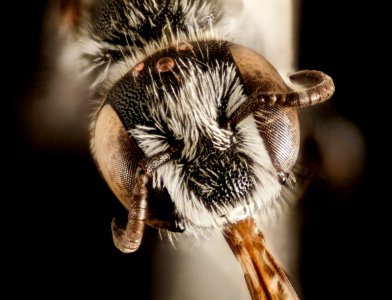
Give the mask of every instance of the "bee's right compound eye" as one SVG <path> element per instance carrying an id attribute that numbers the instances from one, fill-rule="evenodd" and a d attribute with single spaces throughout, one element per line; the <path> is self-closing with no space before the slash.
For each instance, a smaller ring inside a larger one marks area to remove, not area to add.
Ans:
<path id="1" fill-rule="evenodd" d="M 155 167 L 168 161 L 171 157 L 171 153 L 160 153 L 155 157 L 147 158 L 128 133 L 117 113 L 110 104 L 106 104 L 98 111 L 92 130 L 92 141 L 91 145 L 95 160 L 102 175 L 109 187 L 122 204 L 128 211 L 128 221 L 126 226 L 117 225 L 114 219 L 112 225 L 113 240 L 117 248 L 126 253 L 135 251 L 139 248 L 143 235 L 145 225 L 167 229 L 171 231 L 182 232 L 184 229 L 181 222 L 174 213 L 174 207 L 165 190 L 152 189 L 149 180 Z M 149 206 L 149 195 L 159 200 Z"/>
<path id="2" fill-rule="evenodd" d="M 128 209 L 128 221 L 126 228 L 122 226 L 118 226 L 114 219 L 112 225 L 113 240 L 117 248 L 126 253 L 133 252 L 139 248 L 143 235 L 148 210 L 147 203 L 147 189 L 148 177 L 138 174 L 138 166 L 143 157 L 141 151 L 134 145 L 117 114 L 111 106 L 107 104 L 102 107 L 98 113 L 93 131 L 93 138 L 92 147 L 96 162 L 103 177 L 113 192 L 124 206 Z"/>
<path id="3" fill-rule="evenodd" d="M 93 138 L 92 149 L 100 171 L 105 180 L 113 192 L 124 206 L 128 208 L 129 199 L 131 198 L 136 179 L 138 164 L 145 156 L 133 141 L 124 127 L 119 117 L 112 107 L 107 104 L 100 109 L 95 122 L 95 126 L 93 130 Z"/>

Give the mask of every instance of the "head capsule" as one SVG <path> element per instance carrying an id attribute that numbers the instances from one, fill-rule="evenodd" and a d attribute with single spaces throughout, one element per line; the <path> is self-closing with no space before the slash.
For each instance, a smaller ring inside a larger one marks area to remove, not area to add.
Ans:
<path id="1" fill-rule="evenodd" d="M 139 161 L 163 152 L 170 148 L 177 149 L 177 155 L 154 171 L 149 188 L 149 208 L 158 207 L 170 216 L 166 221 L 150 223 L 176 231 L 181 226 L 211 227 L 222 225 L 229 212 L 239 207 L 250 207 L 254 209 L 264 209 L 278 197 L 282 184 L 286 181 L 297 158 L 299 146 L 299 128 L 296 108 L 317 103 L 330 97 L 333 92 L 333 84 L 329 77 L 318 71 L 306 71 L 294 74 L 293 79 L 305 86 L 300 92 L 290 89 L 275 69 L 264 57 L 250 49 L 224 41 L 213 40 L 181 43 L 156 52 L 137 63 L 106 91 L 104 102 L 97 114 L 93 131 L 92 149 L 101 172 L 113 191 L 125 207 L 129 207 L 137 175 L 137 168 Z"/>

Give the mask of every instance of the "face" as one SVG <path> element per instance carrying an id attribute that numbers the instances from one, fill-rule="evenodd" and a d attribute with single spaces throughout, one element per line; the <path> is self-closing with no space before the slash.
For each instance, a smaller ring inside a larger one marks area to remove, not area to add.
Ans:
<path id="1" fill-rule="evenodd" d="M 134 252 L 139 248 L 146 225 L 165 229 L 170 232 L 189 232 L 196 235 L 211 228 L 220 230 L 242 267 L 252 298 L 298 299 L 285 273 L 269 251 L 262 234 L 255 221 L 281 200 L 283 190 L 287 191 L 296 179 L 292 169 L 298 156 L 300 131 L 297 114 L 299 108 L 319 103 L 330 98 L 334 91 L 333 80 L 321 72 L 310 70 L 297 72 L 288 78 L 301 87 L 289 88 L 272 65 L 261 54 L 233 42 L 220 30 L 225 27 L 227 15 L 235 6 L 239 8 L 245 2 L 238 0 L 213 1 L 195 0 L 136 1 L 126 0 L 77 0 L 61 2 L 64 26 L 74 30 L 76 44 L 81 46 L 80 64 L 86 75 L 95 104 L 91 119 L 91 153 L 102 176 L 128 212 L 127 224 L 112 223 L 113 240 L 116 247 L 124 253 Z"/>
<path id="2" fill-rule="evenodd" d="M 188 230 L 195 233 L 204 228 L 220 228 L 229 221 L 265 211 L 278 200 L 283 185 L 293 180 L 292 168 L 296 161 L 299 147 L 299 132 L 297 108 L 318 103 L 327 99 L 332 95 L 334 88 L 331 78 L 318 71 L 301 71 L 290 78 L 305 87 L 299 91 L 290 89 L 272 65 L 261 55 L 250 49 L 227 41 L 213 30 L 222 22 L 223 3 L 211 1 L 180 2 L 175 0 L 158 3 L 154 1 L 112 1 L 90 1 L 85 10 L 86 20 L 80 27 L 81 40 L 85 47 L 82 61 L 90 71 L 92 91 L 99 100 L 91 122 L 91 150 L 99 170 L 114 193 L 129 212 L 127 228 L 123 232 L 113 224 L 114 238 L 127 235 L 126 241 L 117 244 L 122 251 L 129 241 L 135 244 L 125 252 L 135 251 L 140 243 L 144 224 L 176 231 Z"/>
<path id="3" fill-rule="evenodd" d="M 298 123 L 294 109 L 275 108 L 271 107 L 259 109 L 256 115 L 248 114 L 239 121 L 228 123 L 229 119 L 240 105 L 246 102 L 254 86 L 264 86 L 264 92 L 278 90 L 283 93 L 289 91 L 277 73 L 261 56 L 257 57 L 264 68 L 264 76 L 254 81 L 241 75 L 241 71 L 245 66 L 238 66 L 232 56 L 252 51 L 220 40 L 196 43 L 182 44 L 159 51 L 139 62 L 132 68 L 108 90 L 102 107 L 97 116 L 94 134 L 94 146 L 109 134 L 102 122 L 107 123 L 107 113 L 117 116 L 123 137 L 111 145 L 123 143 L 122 139 L 130 140 L 128 147 L 118 152 L 117 158 L 127 161 L 123 156 L 129 157 L 126 165 L 133 166 L 120 172 L 133 176 L 119 175 L 112 184 L 127 187 L 128 193 L 124 195 L 117 194 L 124 205 L 131 196 L 135 180 L 137 164 L 142 158 L 151 157 L 172 148 L 176 149 L 176 156 L 153 173 L 149 196 L 153 204 L 162 194 L 175 205 L 175 215 L 189 225 L 210 227 L 220 225 L 228 213 L 238 207 L 262 208 L 278 195 L 280 189 L 279 172 L 288 172 L 295 160 L 298 149 Z M 103 157 L 109 156 L 107 151 L 97 153 L 98 164 L 106 179 L 110 182 L 108 166 L 103 166 Z M 282 138 L 274 134 L 276 128 L 285 130 Z M 113 161 L 108 165 L 119 166 L 119 162 Z M 287 147 L 280 149 L 275 147 L 283 143 Z"/>

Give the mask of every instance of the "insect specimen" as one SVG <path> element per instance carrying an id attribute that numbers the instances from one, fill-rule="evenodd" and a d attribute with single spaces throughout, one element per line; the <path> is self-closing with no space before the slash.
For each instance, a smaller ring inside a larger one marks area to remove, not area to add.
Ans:
<path id="1" fill-rule="evenodd" d="M 199 231 L 216 229 L 221 231 L 243 267 L 246 281 L 253 299 L 298 299 L 282 269 L 267 249 L 260 230 L 253 219 L 270 208 L 279 198 L 282 190 L 295 182 L 295 176 L 292 171 L 299 151 L 299 127 L 297 109 L 322 102 L 330 98 L 334 92 L 334 84 L 329 76 L 319 71 L 307 70 L 294 73 L 289 78 L 298 88 L 289 87 L 276 70 L 262 55 L 251 49 L 235 43 L 225 36 L 224 29 L 230 2 L 193 0 L 140 1 L 124 0 L 99 0 L 95 1 L 70 1 L 63 7 L 70 24 L 77 24 L 76 31 L 82 49 L 80 59 L 85 73 L 91 80 L 92 98 L 97 99 L 91 122 L 91 152 L 102 175 L 113 192 L 128 211 L 127 224 L 112 223 L 113 242 L 124 253 L 135 252 L 142 242 L 144 227 L 148 225 L 174 232 L 188 232 L 198 235 Z"/>

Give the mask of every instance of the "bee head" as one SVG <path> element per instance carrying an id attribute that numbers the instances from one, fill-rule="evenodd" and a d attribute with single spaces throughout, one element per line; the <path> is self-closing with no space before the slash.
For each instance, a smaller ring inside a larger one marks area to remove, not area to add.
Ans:
<path id="1" fill-rule="evenodd" d="M 141 159 L 151 157 L 170 149 L 176 149 L 176 155 L 169 161 L 155 170 L 150 190 L 150 198 L 163 197 L 174 204 L 175 216 L 195 226 L 220 226 L 229 213 L 239 207 L 264 210 L 279 196 L 281 185 L 291 176 L 291 169 L 297 158 L 299 146 L 299 129 L 296 107 L 307 105 L 304 98 L 322 101 L 308 95 L 323 80 L 310 71 L 302 75 L 308 78 L 306 91 L 292 91 L 285 83 L 273 66 L 259 54 L 247 48 L 224 41 L 183 42 L 156 52 L 139 61 L 108 89 L 94 123 L 92 148 L 101 172 L 125 207 L 131 196 L 136 176 L 136 166 Z M 108 118 L 113 125 L 116 129 L 106 125 Z"/>

